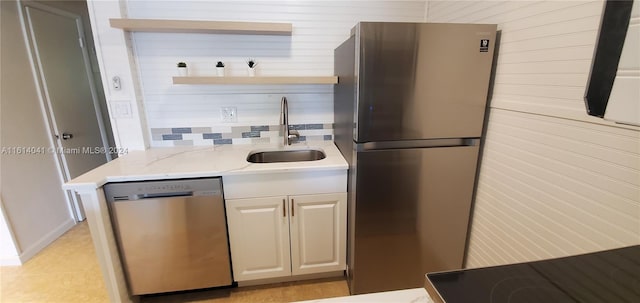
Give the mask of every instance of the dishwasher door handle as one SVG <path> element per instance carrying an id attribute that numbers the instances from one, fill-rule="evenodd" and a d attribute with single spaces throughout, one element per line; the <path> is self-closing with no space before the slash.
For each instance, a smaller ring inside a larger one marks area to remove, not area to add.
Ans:
<path id="1" fill-rule="evenodd" d="M 135 201 L 136 200 L 144 199 L 161 198 L 182 197 L 188 197 L 193 196 L 193 192 L 192 191 L 189 191 L 185 192 L 176 192 L 166 193 L 146 194 L 139 194 L 134 196 Z"/>

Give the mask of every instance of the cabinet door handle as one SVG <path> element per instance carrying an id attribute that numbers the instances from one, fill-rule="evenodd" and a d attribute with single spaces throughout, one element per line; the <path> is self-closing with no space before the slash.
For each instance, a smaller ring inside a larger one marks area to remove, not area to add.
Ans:
<path id="1" fill-rule="evenodd" d="M 295 213 L 294 212 L 294 199 L 291 199 L 291 216 L 293 217 Z"/>
<path id="2" fill-rule="evenodd" d="M 283 213 L 283 217 L 286 217 L 286 203 L 285 199 L 282 199 L 283 205 L 282 203 L 283 207 L 282 205 Z"/>

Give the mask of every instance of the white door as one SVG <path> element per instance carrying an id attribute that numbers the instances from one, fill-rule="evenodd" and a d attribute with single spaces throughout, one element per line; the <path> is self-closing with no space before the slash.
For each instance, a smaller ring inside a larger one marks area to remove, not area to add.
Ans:
<path id="1" fill-rule="evenodd" d="M 289 197 L 291 205 L 290 212 L 290 222 L 292 271 L 293 275 L 308 274 L 344 270 L 346 266 L 346 193 L 337 193 L 335 194 L 327 194 L 292 196 Z"/>
<path id="2" fill-rule="evenodd" d="M 28 4 L 25 8 L 26 25 L 33 57 L 39 77 L 43 98 L 56 148 L 63 168 L 63 175 L 67 181 L 107 162 L 112 157 L 106 152 L 108 144 L 102 121 L 98 119 L 100 112 L 95 87 L 92 80 L 88 54 L 84 46 L 84 39 L 80 17 L 69 13 L 37 4 Z M 84 213 L 77 199 L 73 196 L 76 217 L 80 220 L 84 220 Z"/>
<path id="3" fill-rule="evenodd" d="M 267 198 L 241 199 L 230 199 L 225 201 L 226 207 L 234 280 L 240 281 L 287 276 L 291 275 L 289 235 L 289 221 L 287 215 L 287 202 L 286 197 L 271 197 Z"/>

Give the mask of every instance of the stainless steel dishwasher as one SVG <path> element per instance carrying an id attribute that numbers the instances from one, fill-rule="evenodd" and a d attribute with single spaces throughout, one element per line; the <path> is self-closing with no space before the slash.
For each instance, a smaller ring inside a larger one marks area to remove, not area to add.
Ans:
<path id="1" fill-rule="evenodd" d="M 130 292 L 134 295 L 150 294 L 231 285 L 232 280 L 225 211 L 220 178 L 112 183 L 105 185 L 104 189 L 119 250 Z"/>

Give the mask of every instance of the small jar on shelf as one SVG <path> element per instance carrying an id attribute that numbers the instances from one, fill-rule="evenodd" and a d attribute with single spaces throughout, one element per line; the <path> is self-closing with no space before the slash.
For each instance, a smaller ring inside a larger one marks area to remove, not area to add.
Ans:
<path id="1" fill-rule="evenodd" d="M 184 62 L 180 62 L 177 64 L 178 74 L 179 76 L 183 77 L 187 77 L 188 75 L 188 68 L 186 63 Z"/>
<path id="2" fill-rule="evenodd" d="M 223 77 L 225 74 L 225 66 L 223 62 L 222 61 L 218 61 L 216 65 L 216 73 L 218 77 Z"/>

